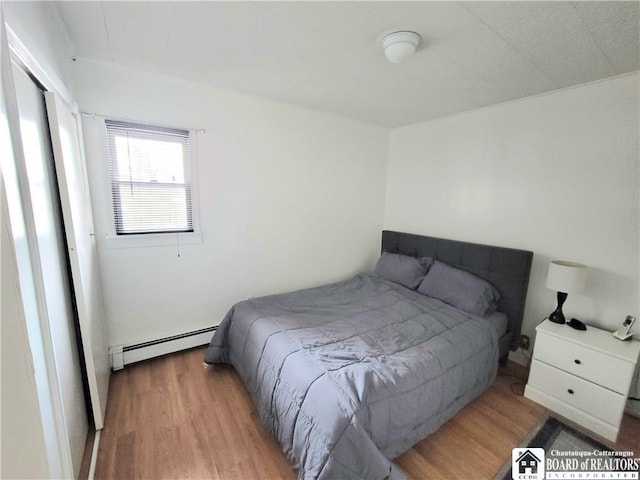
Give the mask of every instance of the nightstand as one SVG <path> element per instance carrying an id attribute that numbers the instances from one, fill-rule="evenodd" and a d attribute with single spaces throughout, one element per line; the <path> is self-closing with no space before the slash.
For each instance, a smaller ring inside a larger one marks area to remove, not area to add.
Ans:
<path id="1" fill-rule="evenodd" d="M 531 368 L 527 385 L 525 389 L 525 396 L 559 414 L 612 441 L 616 440 L 620 424 L 640 351 L 640 342 L 635 340 L 621 341 L 614 338 L 611 333 L 591 326 L 585 331 L 576 330 L 564 324 L 557 324 L 546 320 L 536 328 L 537 333 Z"/>

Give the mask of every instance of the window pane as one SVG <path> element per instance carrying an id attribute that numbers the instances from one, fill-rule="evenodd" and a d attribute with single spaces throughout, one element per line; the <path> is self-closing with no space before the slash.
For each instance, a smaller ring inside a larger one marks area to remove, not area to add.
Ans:
<path id="1" fill-rule="evenodd" d="M 191 185 L 190 132 L 186 130 L 150 126 L 106 119 L 107 151 L 111 180 L 115 230 L 116 234 L 155 233 L 184 231 L 193 231 Z"/>
<path id="2" fill-rule="evenodd" d="M 116 223 L 118 227 L 118 233 L 143 233 L 165 231 L 192 231 L 190 217 L 191 207 L 188 201 L 188 192 L 184 187 L 164 185 L 120 184 L 116 190 L 119 201 L 119 210 L 116 214 Z"/>
<path id="3" fill-rule="evenodd" d="M 137 181 L 171 183 L 185 183 L 185 174 L 183 161 L 184 157 L 184 147 L 182 142 L 142 138 L 138 138 L 134 136 L 116 135 L 115 140 L 117 164 L 116 181 Z"/>

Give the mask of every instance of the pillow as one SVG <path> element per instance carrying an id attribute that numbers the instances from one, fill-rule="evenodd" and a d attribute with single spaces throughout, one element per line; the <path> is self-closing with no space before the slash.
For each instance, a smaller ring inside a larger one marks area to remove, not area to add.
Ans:
<path id="1" fill-rule="evenodd" d="M 426 274 L 433 261 L 430 257 L 414 257 L 386 252 L 383 252 L 375 267 L 375 273 L 389 280 L 414 290 L 419 286 Z"/>
<path id="2" fill-rule="evenodd" d="M 468 272 L 453 267 L 439 261 L 435 261 L 419 287 L 418 292 L 440 300 L 467 312 L 483 317 L 488 311 L 495 310 L 500 297 L 496 289 L 488 282 Z"/>

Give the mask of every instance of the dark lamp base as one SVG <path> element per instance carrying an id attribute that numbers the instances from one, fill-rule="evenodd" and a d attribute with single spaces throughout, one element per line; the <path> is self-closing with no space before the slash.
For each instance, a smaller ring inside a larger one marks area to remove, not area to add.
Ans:
<path id="1" fill-rule="evenodd" d="M 558 324 L 562 324 L 566 323 L 565 317 L 564 316 L 562 312 L 562 311 L 555 310 L 552 314 L 549 315 L 549 319 L 550 321 Z"/>
<path id="2" fill-rule="evenodd" d="M 557 292 L 557 303 L 558 301 L 557 307 L 555 311 L 549 315 L 549 320 L 555 323 L 562 324 L 566 323 L 564 315 L 562 311 L 562 307 L 567 297 L 567 293 L 561 292 Z"/>

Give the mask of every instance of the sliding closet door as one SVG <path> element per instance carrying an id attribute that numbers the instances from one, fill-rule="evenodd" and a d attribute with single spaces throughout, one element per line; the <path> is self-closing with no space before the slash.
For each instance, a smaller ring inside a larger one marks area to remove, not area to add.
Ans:
<path id="1" fill-rule="evenodd" d="M 76 118 L 66 104 L 52 92 L 45 92 L 46 102 L 58 183 L 60 190 L 67 242 L 76 301 L 94 424 L 97 431 L 103 426 L 110 372 L 107 341 L 104 320 L 96 246 L 93 231 L 90 203 L 80 146 Z"/>
<path id="2" fill-rule="evenodd" d="M 49 129 L 43 93 L 40 87 L 19 67 L 12 65 L 23 148 L 36 233 L 38 255 L 44 290 L 44 297 L 53 346 L 55 366 L 63 410 L 65 427 L 75 476 L 78 475 L 88 429 L 87 411 L 75 326 L 75 312 L 69 275 L 69 262 L 67 257 L 59 194 L 52 154 Z M 45 365 L 34 365 L 35 368 L 45 368 Z"/>

